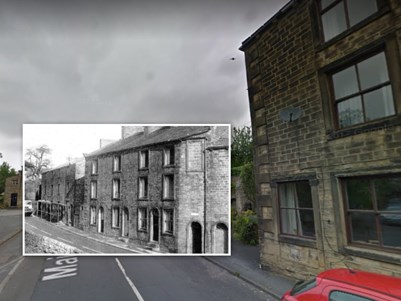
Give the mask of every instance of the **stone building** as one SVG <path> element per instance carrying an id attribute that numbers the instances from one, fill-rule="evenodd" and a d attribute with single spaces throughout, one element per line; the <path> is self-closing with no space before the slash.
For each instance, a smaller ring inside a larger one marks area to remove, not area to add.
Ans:
<path id="1" fill-rule="evenodd" d="M 241 49 L 245 54 L 250 107 L 255 147 L 254 153 L 258 211 L 260 222 L 261 263 L 276 271 L 300 278 L 333 267 L 348 267 L 401 276 L 401 30 L 401 2 L 397 0 L 367 0 L 361 1 L 339 0 L 292 0 L 242 43 Z"/>
<path id="2" fill-rule="evenodd" d="M 84 173 L 85 164 L 83 158 L 70 163 L 67 163 L 46 171 L 41 174 L 41 200 L 38 201 L 38 216 L 53 221 L 62 221 L 66 224 L 82 229 L 81 210 L 83 205 Z"/>
<path id="3" fill-rule="evenodd" d="M 85 156 L 86 162 L 84 216 L 84 229 L 90 232 L 102 233 L 107 236 L 121 237 L 154 249 L 176 253 L 228 253 L 229 243 L 229 187 L 228 126 L 176 126 L 172 127 L 131 126 L 123 127 L 121 139 Z"/>
<path id="4" fill-rule="evenodd" d="M 7 178 L 5 184 L 4 199 L 4 203 L 6 207 L 15 208 L 22 208 L 22 202 L 23 204 L 22 197 L 22 173 L 20 172 L 19 171 L 18 175 Z"/>

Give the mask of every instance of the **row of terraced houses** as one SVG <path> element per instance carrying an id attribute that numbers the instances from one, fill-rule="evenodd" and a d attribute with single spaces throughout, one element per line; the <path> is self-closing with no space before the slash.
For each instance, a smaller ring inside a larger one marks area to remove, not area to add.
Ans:
<path id="1" fill-rule="evenodd" d="M 154 249 L 174 253 L 229 253 L 229 126 L 122 126 L 122 138 L 84 156 L 84 160 L 69 163 L 47 171 L 42 174 L 41 197 L 38 207 L 37 215 L 55 221 L 60 221 L 88 232 L 126 239 Z"/>

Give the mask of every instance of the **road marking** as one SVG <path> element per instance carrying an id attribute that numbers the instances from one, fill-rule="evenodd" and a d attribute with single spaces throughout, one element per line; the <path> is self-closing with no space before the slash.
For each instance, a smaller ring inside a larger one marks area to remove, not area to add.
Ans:
<path id="1" fill-rule="evenodd" d="M 0 296 L 2 292 L 7 283 L 18 267 L 22 262 L 24 260 L 23 256 L 15 265 L 13 268 L 5 278 L 0 285 Z"/>
<path id="2" fill-rule="evenodd" d="M 45 269 L 43 273 L 53 273 L 49 275 L 47 275 L 42 277 L 42 281 L 45 281 L 58 279 L 62 278 L 75 276 L 77 275 L 78 267 L 78 258 L 76 257 L 71 257 L 65 256 L 67 257 L 57 257 L 57 261 L 56 259 L 55 263 L 57 266 L 50 268 Z M 63 264 L 67 264 L 68 265 L 63 265 Z"/>
<path id="3" fill-rule="evenodd" d="M 57 238 L 68 243 L 72 244 L 72 241 L 70 241 L 59 237 Z"/>
<path id="4" fill-rule="evenodd" d="M 21 256 L 17 258 L 1 266 L 0 265 L 0 270 L 1 270 L 15 262 L 22 258 L 22 256 Z"/>
<path id="5" fill-rule="evenodd" d="M 116 261 L 119 267 L 127 281 L 134 292 L 139 301 L 144 301 L 144 300 L 139 292 L 131 280 L 127 275 L 125 271 L 125 270 L 122 265 L 118 259 L 119 258 L 115 258 Z"/>
<path id="6" fill-rule="evenodd" d="M 89 250 L 96 253 L 102 253 L 102 252 L 95 250 L 91 248 L 82 246 L 81 248 Z"/>

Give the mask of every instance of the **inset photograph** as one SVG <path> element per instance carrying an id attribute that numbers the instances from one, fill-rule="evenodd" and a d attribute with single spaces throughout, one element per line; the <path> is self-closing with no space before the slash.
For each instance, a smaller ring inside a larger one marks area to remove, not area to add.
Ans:
<path id="1" fill-rule="evenodd" d="M 132 125 L 100 124 L 23 124 L 24 179 L 24 255 L 156 255 L 230 255 L 230 125 Z"/>

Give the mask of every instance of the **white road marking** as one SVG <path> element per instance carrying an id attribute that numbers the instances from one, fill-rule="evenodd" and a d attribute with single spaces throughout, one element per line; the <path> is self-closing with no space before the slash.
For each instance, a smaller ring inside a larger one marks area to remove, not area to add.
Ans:
<path id="1" fill-rule="evenodd" d="M 119 258 L 115 258 L 116 261 L 119 267 L 127 281 L 134 292 L 139 301 L 144 301 L 144 300 L 139 292 L 131 280 L 127 275 L 125 271 L 125 270 L 122 265 L 118 259 Z"/>
<path id="2" fill-rule="evenodd" d="M 13 268 L 5 278 L 0 285 L 0 296 L 2 292 L 7 283 L 18 267 L 22 262 L 24 260 L 23 256 L 15 265 Z"/>
<path id="3" fill-rule="evenodd" d="M 67 240 L 59 237 L 58 239 L 59 239 L 68 243 L 72 244 L 72 241 Z"/>
<path id="4" fill-rule="evenodd" d="M 17 261 L 23 257 L 21 256 L 17 258 L 1 266 L 0 265 L 0 270 L 2 270 L 6 267 Z"/>
<path id="5" fill-rule="evenodd" d="M 96 253 L 103 253 L 101 252 L 100 252 L 91 248 L 82 246 L 81 248 L 89 250 Z"/>

